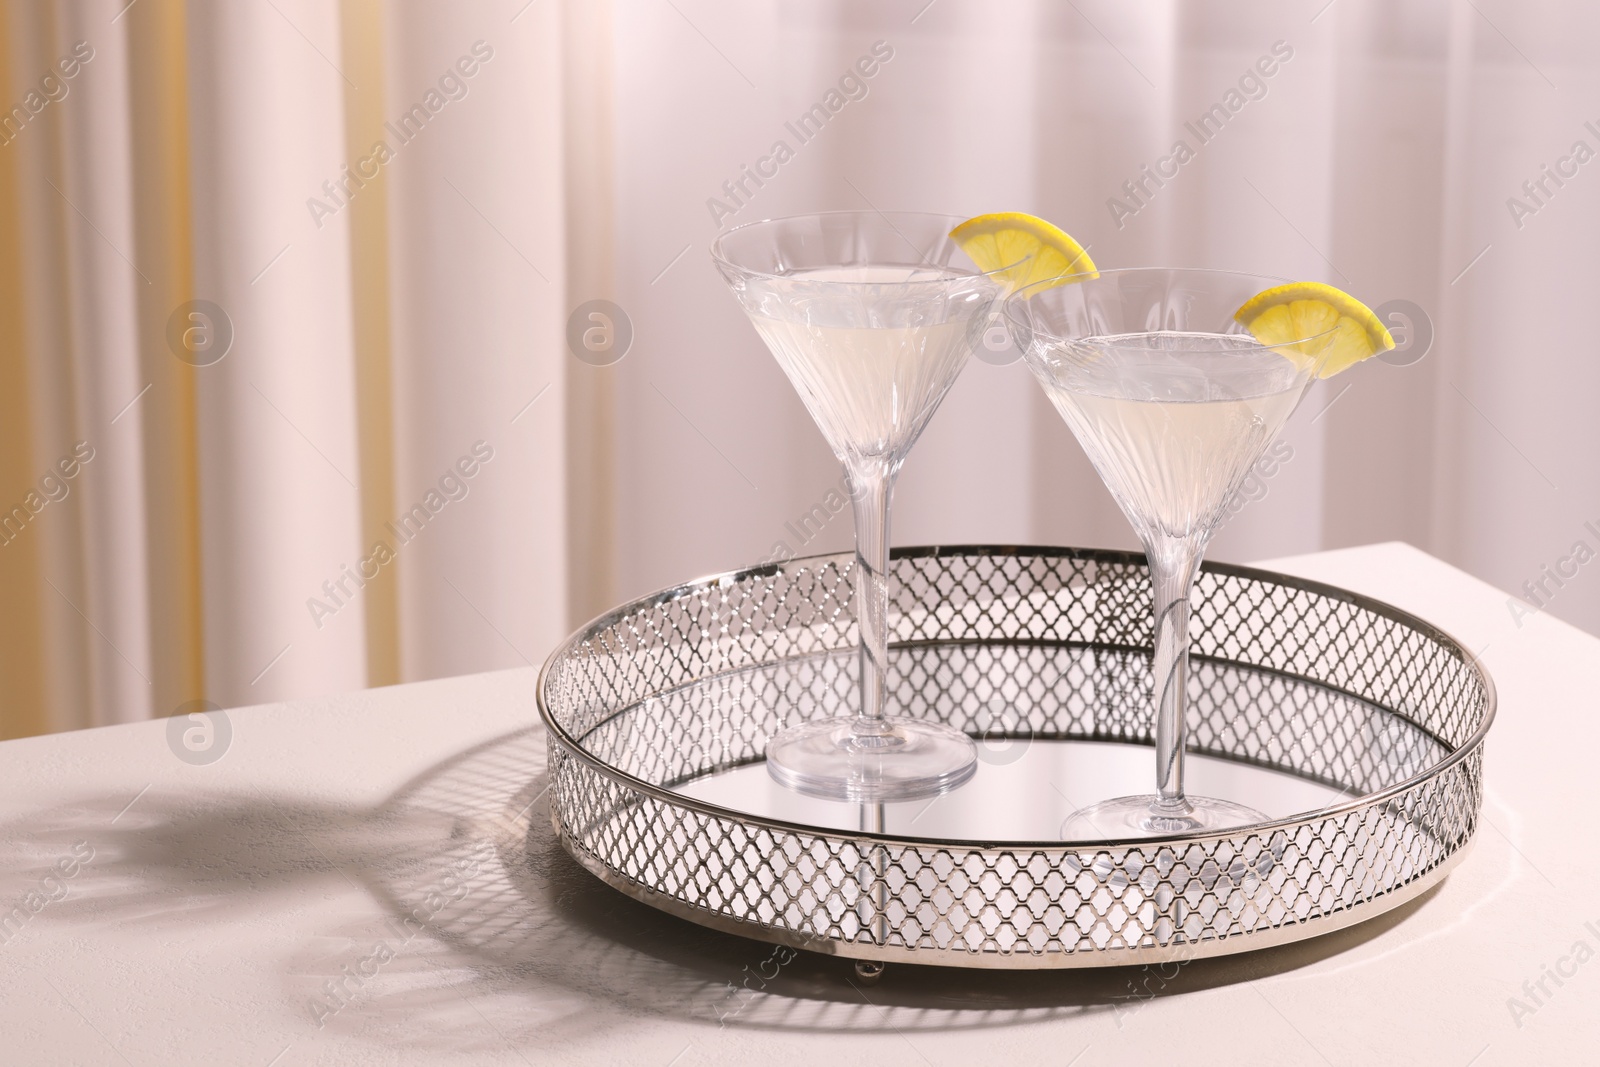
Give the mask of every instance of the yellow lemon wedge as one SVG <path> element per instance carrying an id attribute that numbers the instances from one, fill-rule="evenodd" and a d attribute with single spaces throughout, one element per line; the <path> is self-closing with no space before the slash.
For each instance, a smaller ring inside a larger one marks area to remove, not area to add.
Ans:
<path id="1" fill-rule="evenodd" d="M 949 235 L 984 272 L 996 272 L 1012 292 L 1038 282 L 1056 280 L 1058 284 L 1098 277 L 1096 267 L 1083 247 L 1068 234 L 1045 220 L 1023 213 L 1009 212 L 980 215 L 958 225 Z"/>
<path id="2" fill-rule="evenodd" d="M 1368 307 L 1339 289 L 1320 283 L 1292 283 L 1270 288 L 1251 298 L 1235 312 L 1234 320 L 1247 328 L 1264 346 L 1286 346 L 1278 349 L 1293 358 L 1298 354 L 1314 360 L 1319 366 L 1319 377 L 1326 378 L 1372 356 L 1396 347 L 1391 333 Z"/>

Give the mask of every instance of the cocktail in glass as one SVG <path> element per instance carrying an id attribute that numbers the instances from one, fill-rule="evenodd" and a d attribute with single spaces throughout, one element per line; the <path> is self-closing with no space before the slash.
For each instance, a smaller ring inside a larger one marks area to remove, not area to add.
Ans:
<path id="1" fill-rule="evenodd" d="M 1331 333 L 1266 347 L 1232 318 L 1243 303 L 1278 280 L 1224 271 L 1140 269 L 1101 271 L 1098 277 L 1038 283 L 1010 296 L 1005 309 L 1031 368 L 1132 525 L 1148 556 L 1155 613 L 1152 656 L 1156 793 L 1108 800 L 1074 812 L 1062 830 L 1069 840 L 1211 831 L 1265 820 L 1264 814 L 1235 799 L 1186 796 L 1183 779 L 1190 591 L 1207 544 L 1228 515 L 1229 503 L 1254 464 L 1280 432 L 1314 378 Z"/>
<path id="2" fill-rule="evenodd" d="M 857 551 L 852 569 L 853 599 L 859 634 L 859 701 L 853 712 L 786 727 L 770 739 L 765 755 L 770 774 L 783 784 L 816 797 L 881 802 L 935 795 L 966 782 L 976 768 L 974 743 L 963 733 L 940 723 L 890 716 L 884 700 L 888 637 L 889 512 L 893 485 L 906 456 L 966 363 L 1001 288 L 994 275 L 979 270 L 947 235 L 963 218 L 931 214 L 863 211 L 824 213 L 754 223 L 729 230 L 713 244 L 713 259 L 751 321 L 787 375 L 850 478 Z"/>

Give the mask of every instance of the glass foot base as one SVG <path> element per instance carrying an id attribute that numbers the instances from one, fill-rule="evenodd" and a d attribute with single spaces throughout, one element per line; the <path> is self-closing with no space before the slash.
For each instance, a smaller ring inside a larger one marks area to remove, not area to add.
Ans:
<path id="1" fill-rule="evenodd" d="M 1091 805 L 1074 812 L 1061 826 L 1062 840 L 1116 840 L 1181 833 L 1188 834 L 1222 830 L 1267 821 L 1268 816 L 1250 807 L 1221 799 L 1190 796 L 1180 807 L 1168 808 L 1161 805 L 1155 795 L 1116 798 Z"/>
<path id="2" fill-rule="evenodd" d="M 780 731 L 768 743 L 765 760 L 770 775 L 779 784 L 809 796 L 837 800 L 891 802 L 931 797 L 953 790 L 971 778 L 977 768 L 975 744 L 965 734 L 944 725 L 917 720 L 892 718 L 884 721 L 882 733 L 857 734 L 855 718 L 839 718 L 814 722 Z"/>

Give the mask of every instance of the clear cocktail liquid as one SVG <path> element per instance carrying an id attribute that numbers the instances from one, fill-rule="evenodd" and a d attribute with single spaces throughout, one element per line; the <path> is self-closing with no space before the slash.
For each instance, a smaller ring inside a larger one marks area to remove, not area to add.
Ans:
<path id="1" fill-rule="evenodd" d="M 928 308 L 927 296 L 905 286 L 926 280 L 933 286 L 946 286 L 955 272 L 920 267 L 860 266 L 826 268 L 789 274 L 786 282 L 850 283 L 854 299 L 842 297 L 836 288 L 809 307 L 790 294 L 783 318 L 751 314 L 754 325 L 788 375 L 836 455 L 885 455 L 916 438 L 957 376 L 970 351 L 971 315 L 965 313 L 943 322 L 914 322 Z"/>
<path id="2" fill-rule="evenodd" d="M 1149 332 L 1097 338 L 1075 345 L 1045 389 L 1141 537 L 1180 538 L 1215 528 L 1227 503 L 1250 469 L 1281 429 L 1303 394 L 1306 378 L 1290 359 L 1243 335 Z"/>

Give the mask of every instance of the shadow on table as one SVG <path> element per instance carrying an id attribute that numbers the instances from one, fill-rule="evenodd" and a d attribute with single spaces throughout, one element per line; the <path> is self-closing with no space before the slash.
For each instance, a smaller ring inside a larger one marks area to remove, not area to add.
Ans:
<path id="1" fill-rule="evenodd" d="M 536 1001 L 547 1004 L 552 993 L 569 1007 L 527 1022 L 546 1036 L 566 1023 L 576 1038 L 607 1014 L 662 1016 L 722 1027 L 903 1033 L 1003 1026 L 1101 1012 L 1124 1022 L 1151 999 L 1266 977 L 1334 955 L 1399 924 L 1433 894 L 1356 928 L 1279 949 L 1176 966 L 1033 972 L 981 971 L 892 964 L 879 984 L 862 984 L 850 960 L 791 950 L 715 931 L 663 914 L 599 882 L 564 853 L 550 826 L 543 731 L 530 728 L 467 751 L 411 783 L 393 802 L 396 809 L 452 813 L 462 826 L 437 873 L 462 865 L 474 870 L 459 905 L 443 907 L 428 922 L 431 931 L 463 953 L 477 971 L 470 995 L 537 992 Z M 396 915 L 428 905 L 428 884 L 389 881 L 381 891 Z M 483 841 L 493 841 L 495 863 L 476 862 Z"/>
<path id="2" fill-rule="evenodd" d="M 862 985 L 850 960 L 788 950 L 706 929 L 655 911 L 598 882 L 565 854 L 550 829 L 543 730 L 531 727 L 465 751 L 418 777 L 376 810 L 348 810 L 278 797 L 175 797 L 107 798 L 5 829 L 0 855 L 20 911 L 0 912 L 0 939 L 9 940 L 33 923 L 99 924 L 144 921 L 175 926 L 305 908 L 308 887 L 357 885 L 380 901 L 388 915 L 376 925 L 368 915 L 314 938 L 304 932 L 318 920 L 282 917 L 290 952 L 286 993 L 302 1003 L 308 1027 L 366 1031 L 386 1041 L 485 1048 L 572 1042 L 631 1019 L 668 1017 L 716 1028 L 916 1033 L 1004 1026 L 1096 1012 L 1115 1016 L 1119 1026 L 1152 1000 L 1266 977 L 1334 955 L 1401 923 L 1433 894 L 1352 929 L 1272 950 L 1178 966 L 1008 973 L 893 964 L 877 985 Z M 81 841 L 93 852 L 69 879 L 54 865 Z M 58 883 L 67 889 L 34 912 L 28 893 L 55 897 Z"/>

